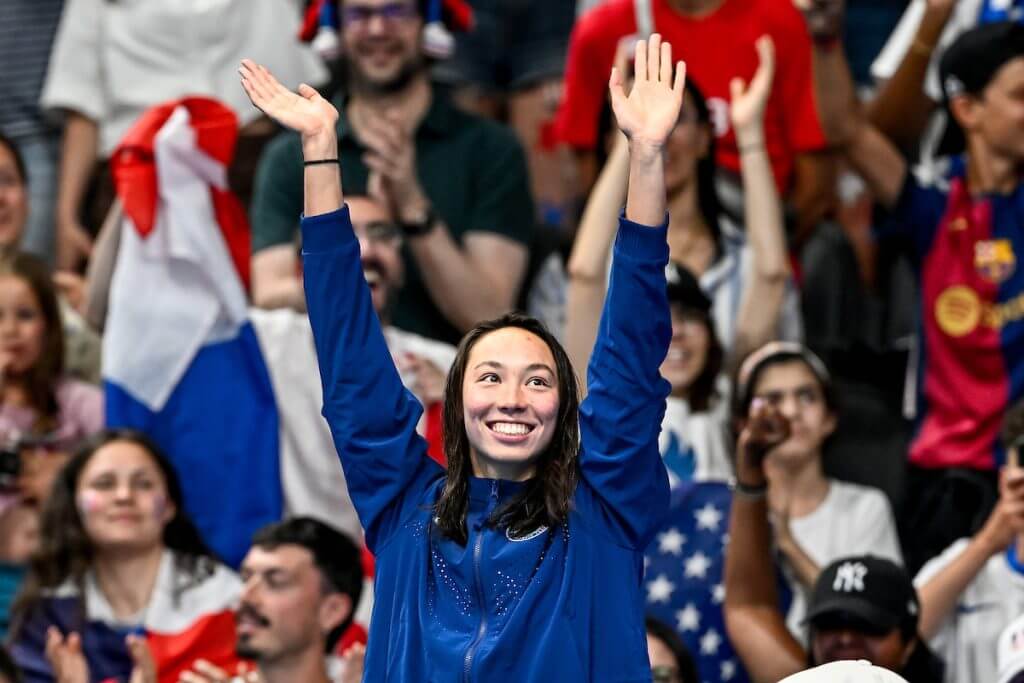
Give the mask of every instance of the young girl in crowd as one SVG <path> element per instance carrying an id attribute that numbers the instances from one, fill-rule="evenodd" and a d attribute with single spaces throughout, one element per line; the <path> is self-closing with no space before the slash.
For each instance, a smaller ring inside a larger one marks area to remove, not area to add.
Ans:
<path id="1" fill-rule="evenodd" d="M 636 47 L 636 82 L 627 98 L 616 70 L 610 83 L 618 125 L 630 139 L 629 192 L 615 250 L 606 307 L 590 365 L 588 398 L 579 406 L 575 377 L 566 352 L 541 325 L 516 314 L 479 325 L 464 338 L 448 381 L 445 407 L 447 472 L 428 457 L 416 429 L 420 403 L 403 388 L 387 350 L 360 266 L 358 248 L 343 202 L 337 159 L 336 110 L 308 86 L 300 87 L 301 97 L 286 90 L 264 69 L 248 61 L 242 65 L 243 84 L 256 106 L 301 135 L 305 161 L 304 280 L 324 388 L 324 408 L 370 548 L 376 555 L 376 599 L 366 659 L 365 680 L 646 680 L 650 677 L 640 585 L 644 550 L 668 503 L 668 483 L 656 442 L 669 385 L 657 375 L 671 334 L 664 269 L 668 259 L 662 149 L 679 116 L 684 84 L 683 66 L 673 70 L 670 47 L 656 35 Z"/>
<path id="2" fill-rule="evenodd" d="M 64 334 L 57 297 L 47 268 L 41 261 L 26 253 L 12 252 L 0 256 L 0 409 L 0 436 L 7 447 L 21 450 L 25 496 L 39 500 L 44 499 L 54 475 L 79 440 L 101 429 L 103 425 L 103 396 L 97 387 L 66 377 L 64 361 Z"/>
<path id="3" fill-rule="evenodd" d="M 794 635 L 803 638 L 807 596 L 823 566 L 845 555 L 872 554 L 903 564 L 891 505 L 881 490 L 825 477 L 822 459 L 823 446 L 836 427 L 838 410 L 836 390 L 826 367 L 814 353 L 801 345 L 789 342 L 772 342 L 757 350 L 745 360 L 739 371 L 734 412 L 738 422 L 745 420 L 756 400 L 771 405 L 789 423 L 789 437 L 767 454 L 764 466 L 769 507 L 773 511 L 775 539 L 783 558 L 784 569 L 793 592 L 793 600 L 787 616 L 787 624 Z"/>
<path id="4" fill-rule="evenodd" d="M 731 478 L 727 369 L 752 350 L 781 334 L 787 338 L 799 338 L 800 322 L 796 292 L 788 287 L 788 269 L 782 213 L 764 140 L 764 112 L 774 76 L 774 47 L 767 36 L 757 43 L 761 63 L 748 88 L 736 82 L 730 112 L 740 145 L 747 220 L 746 236 L 720 215 L 715 191 L 713 137 L 707 106 L 698 88 L 688 81 L 680 117 L 666 144 L 666 179 L 670 216 L 668 239 L 672 264 L 668 275 L 673 337 L 661 374 L 672 384 L 659 443 L 674 484 L 691 479 L 724 481 Z M 628 178 L 628 152 L 626 139 L 619 135 L 585 210 L 569 264 L 570 279 L 565 342 L 575 367 L 587 367 L 605 297 L 608 259 L 615 233 L 614 211 L 623 201 Z"/>
<path id="5" fill-rule="evenodd" d="M 101 432 L 61 470 L 43 513 L 40 549 L 33 558 L 27 580 L 12 614 L 12 653 L 29 682 L 64 682 L 61 672 L 88 670 L 87 680 L 127 679 L 135 665 L 154 665 L 162 682 L 173 681 L 199 657 L 228 669 L 236 665 L 232 603 L 241 591 L 237 577 L 213 558 L 183 510 L 181 487 L 169 462 L 144 435 L 125 430 Z M 150 663 L 143 641 L 148 643 L 154 661 Z"/>

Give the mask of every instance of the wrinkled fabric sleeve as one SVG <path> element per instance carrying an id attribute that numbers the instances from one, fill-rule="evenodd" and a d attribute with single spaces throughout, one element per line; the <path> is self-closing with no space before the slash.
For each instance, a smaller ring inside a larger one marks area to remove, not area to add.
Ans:
<path id="1" fill-rule="evenodd" d="M 608 291 L 588 372 L 588 396 L 580 407 L 581 451 L 580 464 L 583 485 L 589 488 L 599 502 L 591 524 L 603 527 L 617 543 L 637 549 L 645 548 L 668 508 L 670 494 L 667 473 L 659 452 L 658 438 L 670 387 L 659 371 L 671 338 L 671 323 L 666 292 L 665 267 L 668 261 L 667 222 L 655 228 L 634 224 L 622 217 L 615 245 Z"/>
<path id="2" fill-rule="evenodd" d="M 347 206 L 337 211 L 302 219 L 304 285 L 324 393 L 323 414 L 328 423 L 345 474 L 349 492 L 366 533 L 367 547 L 374 552 L 417 506 L 428 483 L 443 472 L 426 454 L 426 443 L 416 432 L 422 409 L 418 400 L 404 387 L 387 346 L 363 276 L 358 244 L 352 229 Z"/>

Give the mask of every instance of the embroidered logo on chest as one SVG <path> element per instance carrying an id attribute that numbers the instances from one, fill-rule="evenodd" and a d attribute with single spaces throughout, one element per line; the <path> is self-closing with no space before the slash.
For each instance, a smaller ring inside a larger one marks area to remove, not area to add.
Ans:
<path id="1" fill-rule="evenodd" d="M 1007 239 L 998 239 L 975 242 L 974 263 L 977 273 L 986 280 L 994 284 L 1000 284 L 1010 277 L 1015 270 L 1016 260 L 1011 241 Z"/>
<path id="2" fill-rule="evenodd" d="M 541 526 L 534 530 L 523 536 L 513 537 L 509 528 L 506 528 L 506 538 L 512 542 L 525 542 L 536 538 L 547 532 L 548 528 L 547 526 Z"/>

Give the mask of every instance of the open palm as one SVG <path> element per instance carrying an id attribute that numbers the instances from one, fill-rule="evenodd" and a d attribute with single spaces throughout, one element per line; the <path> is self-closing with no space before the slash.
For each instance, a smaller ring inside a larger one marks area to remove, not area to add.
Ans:
<path id="1" fill-rule="evenodd" d="M 300 85 L 297 93 L 287 90 L 265 67 L 247 59 L 242 61 L 239 71 L 241 75 L 242 85 L 254 105 L 281 125 L 296 131 L 304 137 L 313 137 L 333 130 L 339 115 L 337 109 L 313 88 L 305 84 Z"/>
<path id="2" fill-rule="evenodd" d="M 673 69 L 671 45 L 663 43 L 659 34 L 653 34 L 648 41 L 637 41 L 634 60 L 635 70 L 635 79 L 628 97 L 624 90 L 623 76 L 618 69 L 613 69 L 609 85 L 613 110 L 620 128 L 630 140 L 655 145 L 662 145 L 677 123 L 682 102 L 685 79 L 685 65 L 682 61 Z"/>
<path id="3" fill-rule="evenodd" d="M 738 131 L 750 128 L 761 129 L 766 105 L 771 91 L 775 68 L 774 47 L 771 37 L 764 35 L 755 42 L 760 62 L 757 71 L 747 88 L 741 78 L 733 78 L 730 84 L 731 94 L 731 115 L 734 127 Z"/>

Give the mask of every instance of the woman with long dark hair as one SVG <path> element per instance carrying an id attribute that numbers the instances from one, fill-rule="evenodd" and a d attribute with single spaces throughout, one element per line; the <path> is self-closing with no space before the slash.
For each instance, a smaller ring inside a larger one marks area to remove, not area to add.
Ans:
<path id="1" fill-rule="evenodd" d="M 761 64 L 749 85 L 736 83 L 730 108 L 731 123 L 739 141 L 745 204 L 745 230 L 741 230 L 720 212 L 715 186 L 714 139 L 710 111 L 698 87 L 688 81 L 680 117 L 666 143 L 666 181 L 669 211 L 668 241 L 672 262 L 668 277 L 673 329 L 672 343 L 660 372 L 672 385 L 661 436 L 661 448 L 674 485 L 691 479 L 724 481 L 731 477 L 728 382 L 726 375 L 747 353 L 771 339 L 800 337 L 800 320 L 796 293 L 789 280 L 782 211 L 765 145 L 764 114 L 774 77 L 774 47 L 767 36 L 757 43 Z M 605 295 L 608 259 L 616 229 L 609 213 L 624 199 L 628 180 L 628 156 L 625 137 L 618 133 L 608 160 L 587 203 L 569 262 L 566 346 L 576 367 L 587 365 Z"/>
<path id="2" fill-rule="evenodd" d="M 146 436 L 129 430 L 107 430 L 95 436 L 61 469 L 42 514 L 41 544 L 31 563 L 28 577 L 13 611 L 11 635 L 12 653 L 29 682 L 61 680 L 57 675 L 72 659 L 92 673 L 90 680 L 127 679 L 140 652 L 137 636 L 147 636 L 162 681 L 173 680 L 199 657 L 226 665 L 235 663 L 232 603 L 241 588 L 236 576 L 213 557 L 185 512 L 180 483 L 169 461 Z"/>
<path id="3" fill-rule="evenodd" d="M 656 442 L 668 386 L 657 373 L 671 334 L 664 270 L 667 258 L 663 144 L 679 116 L 684 84 L 683 68 L 673 69 L 670 47 L 656 35 L 636 47 L 636 81 L 628 97 L 622 90 L 622 75 L 613 70 L 610 86 L 618 125 L 630 139 L 630 188 L 619 230 L 605 312 L 588 373 L 589 396 L 580 406 L 571 363 L 558 342 L 532 319 L 513 315 L 483 324 L 464 338 L 449 378 L 445 409 L 447 473 L 428 457 L 415 428 L 421 411 L 415 398 L 403 389 L 374 314 L 342 194 L 337 159 L 336 110 L 307 85 L 291 94 L 260 66 L 243 62 L 242 83 L 257 107 L 301 135 L 305 160 L 304 275 L 306 296 L 324 387 L 324 409 L 370 549 L 376 554 L 376 597 L 366 660 L 366 681 L 519 680 L 525 681 L 650 680 L 641 589 L 643 551 L 668 504 L 667 479 Z M 415 248 L 443 250 L 455 247 L 443 230 L 414 235 Z M 391 182 L 385 167 L 380 182 Z"/>

